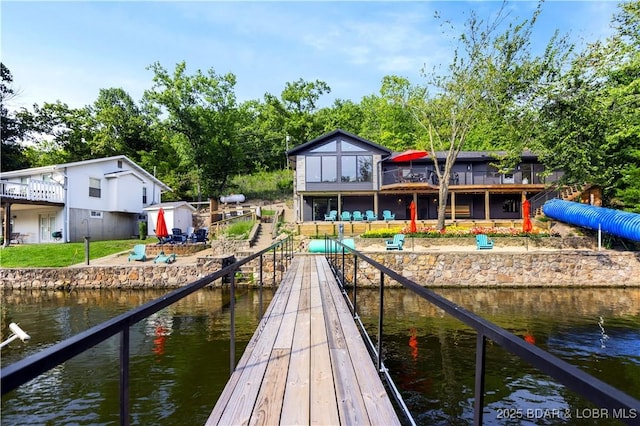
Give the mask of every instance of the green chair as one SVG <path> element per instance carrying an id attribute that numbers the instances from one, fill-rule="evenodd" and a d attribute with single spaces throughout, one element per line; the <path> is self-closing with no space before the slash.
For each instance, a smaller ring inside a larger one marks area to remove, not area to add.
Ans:
<path id="1" fill-rule="evenodd" d="M 145 261 L 146 259 L 146 245 L 142 244 L 139 244 L 134 246 L 132 253 L 131 251 L 128 257 L 128 261 L 134 260 L 139 261 Z"/>
<path id="2" fill-rule="evenodd" d="M 405 235 L 403 234 L 398 234 L 394 235 L 393 240 L 388 240 L 384 243 L 386 243 L 386 250 L 403 250 L 403 245 L 405 237 Z"/>

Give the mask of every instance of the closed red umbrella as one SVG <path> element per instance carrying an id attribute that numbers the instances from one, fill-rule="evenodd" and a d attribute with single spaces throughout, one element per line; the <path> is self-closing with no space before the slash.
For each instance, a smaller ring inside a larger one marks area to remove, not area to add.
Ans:
<path id="1" fill-rule="evenodd" d="M 417 231 L 416 218 L 416 205 L 414 200 L 410 204 L 410 216 L 411 220 L 410 225 L 410 232 L 412 233 L 416 233 Z"/>
<path id="2" fill-rule="evenodd" d="M 164 214 L 164 210 L 160 207 L 158 214 L 155 232 L 155 235 L 160 239 L 165 238 L 169 235 L 165 220 Z"/>
<path id="3" fill-rule="evenodd" d="M 533 227 L 530 218 L 530 202 L 527 200 L 525 200 L 522 205 L 523 213 L 523 232 L 527 233 L 531 232 Z"/>

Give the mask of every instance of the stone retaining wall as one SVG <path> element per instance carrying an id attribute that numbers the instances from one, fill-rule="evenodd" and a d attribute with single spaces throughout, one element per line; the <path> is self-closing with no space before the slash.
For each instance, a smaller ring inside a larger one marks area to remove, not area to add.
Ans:
<path id="1" fill-rule="evenodd" d="M 373 252 L 366 255 L 405 276 L 427 287 L 493 286 L 640 286 L 640 252 L 598 252 L 577 250 L 521 253 L 479 252 L 442 252 L 434 253 L 390 252 Z M 88 288 L 173 288 L 183 286 L 220 269 L 220 258 L 204 258 L 196 265 L 144 265 L 122 266 L 85 266 L 69 268 L 0 269 L 0 288 L 34 289 L 38 288 L 57 289 Z M 375 286 L 379 284 L 379 272 L 360 260 L 359 265 L 358 286 Z M 245 275 L 242 282 L 249 285 L 257 283 L 259 258 L 242 268 Z M 271 256 L 264 256 L 263 261 L 263 279 L 266 285 L 273 284 L 274 267 Z M 284 268 L 278 255 L 276 262 L 276 283 L 280 280 Z M 347 256 L 346 275 L 349 279 L 353 276 L 351 256 Z M 220 279 L 213 285 L 222 285 Z M 397 284 L 386 280 L 390 285 Z"/>
<path id="2" fill-rule="evenodd" d="M 640 286 L 640 252 L 601 252 L 577 251 L 557 251 L 522 253 L 503 253 L 489 251 L 475 252 L 441 252 L 435 253 L 387 252 L 366 253 L 369 257 L 419 284 L 431 287 L 487 286 L 491 287 L 542 286 Z M 379 285 L 379 272 L 371 266 L 359 260 L 358 285 Z M 345 275 L 349 281 L 353 275 L 352 259 L 345 263 Z M 398 285 L 395 281 L 389 285 Z"/>

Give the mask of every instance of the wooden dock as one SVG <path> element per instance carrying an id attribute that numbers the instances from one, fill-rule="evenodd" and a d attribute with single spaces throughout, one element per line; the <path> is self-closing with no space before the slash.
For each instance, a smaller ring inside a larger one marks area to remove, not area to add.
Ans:
<path id="1" fill-rule="evenodd" d="M 349 425 L 399 425 L 400 421 L 387 394 L 324 256 L 297 255 L 293 260 L 269 307 L 206 423 L 208 425 L 311 425 Z"/>

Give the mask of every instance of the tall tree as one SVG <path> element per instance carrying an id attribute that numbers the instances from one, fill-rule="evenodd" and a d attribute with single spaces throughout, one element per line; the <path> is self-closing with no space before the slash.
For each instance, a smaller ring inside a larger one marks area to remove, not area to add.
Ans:
<path id="1" fill-rule="evenodd" d="M 421 128 L 439 180 L 438 228 L 442 229 L 445 225 L 445 214 L 451 170 L 459 153 L 466 145 L 475 128 L 492 119 L 502 140 L 509 141 L 511 152 L 520 152 L 532 135 L 531 112 L 540 97 L 540 93 L 557 75 L 570 49 L 563 40 L 554 35 L 549 42 L 543 55 L 534 57 L 529 50 L 534 26 L 541 11 L 541 2 L 531 18 L 516 24 L 508 23 L 504 32 L 498 33 L 507 18 L 504 4 L 493 20 L 486 22 L 478 18 L 476 13 L 472 12 L 453 54 L 452 62 L 444 74 L 437 69 L 423 71 L 426 83 L 422 86 L 404 86 L 393 92 L 393 98 L 402 102 L 410 111 Z M 438 151 L 445 151 L 444 165 L 434 154 Z"/>
<path id="2" fill-rule="evenodd" d="M 290 141 L 291 147 L 301 144 L 317 136 L 321 130 L 321 126 L 314 120 L 314 114 L 317 110 L 317 104 L 321 96 L 332 91 L 326 82 L 320 80 L 312 81 L 306 81 L 300 79 L 294 82 L 288 82 L 281 94 L 281 100 L 286 113 L 285 129 Z"/>
<path id="3" fill-rule="evenodd" d="M 230 73 L 221 76 L 211 68 L 206 74 L 199 70 L 193 75 L 187 75 L 185 61 L 177 64 L 172 75 L 157 62 L 148 68 L 154 72 L 152 89 L 145 92 L 145 98 L 151 105 L 156 106 L 167 115 L 165 122 L 172 134 L 170 142 L 179 158 L 184 170 L 193 170 L 196 180 L 196 190 L 198 202 L 204 196 L 217 196 L 223 192 L 229 179 L 238 169 L 238 165 L 243 163 L 244 151 L 238 142 L 237 119 L 238 112 L 234 90 L 236 77 Z"/>
<path id="4" fill-rule="evenodd" d="M 552 94 L 542 117 L 547 130 L 543 141 L 548 153 L 547 163 L 565 171 L 567 180 L 574 182 L 593 182 L 603 187 L 605 203 L 640 212 L 640 1 L 622 3 L 612 21 L 613 35 L 606 40 L 593 43 L 575 59 L 570 70 Z"/>
<path id="5" fill-rule="evenodd" d="M 24 152 L 24 148 L 21 144 L 25 131 L 24 125 L 15 114 L 9 112 L 7 103 L 17 95 L 12 86 L 13 78 L 9 69 L 2 63 L 0 63 L 0 127 L 1 148 L 0 157 L 1 162 L 0 169 L 6 171 L 29 167 L 29 162 Z"/>

